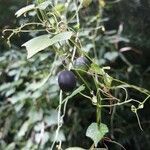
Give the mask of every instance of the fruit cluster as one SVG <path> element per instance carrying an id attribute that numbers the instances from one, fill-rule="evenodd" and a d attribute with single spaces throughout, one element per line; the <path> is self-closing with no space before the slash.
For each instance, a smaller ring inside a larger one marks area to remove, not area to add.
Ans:
<path id="1" fill-rule="evenodd" d="M 67 92 L 72 91 L 76 86 L 76 82 L 77 82 L 75 74 L 71 71 L 65 70 L 63 71 L 61 71 L 58 76 L 58 83 L 61 90 Z M 83 70 L 87 70 L 89 65 L 89 62 L 87 58 L 83 57 L 78 57 L 74 62 L 74 67 L 77 69 Z"/>

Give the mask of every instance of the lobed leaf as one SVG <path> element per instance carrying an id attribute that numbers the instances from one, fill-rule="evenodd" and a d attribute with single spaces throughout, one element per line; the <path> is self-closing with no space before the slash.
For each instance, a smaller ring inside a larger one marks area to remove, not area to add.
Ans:
<path id="1" fill-rule="evenodd" d="M 95 147 L 97 147 L 98 142 L 101 140 L 108 131 L 108 128 L 105 124 L 101 123 L 99 127 L 97 124 L 98 123 L 92 123 L 88 128 L 86 132 L 86 136 L 90 138 L 94 141 Z"/>

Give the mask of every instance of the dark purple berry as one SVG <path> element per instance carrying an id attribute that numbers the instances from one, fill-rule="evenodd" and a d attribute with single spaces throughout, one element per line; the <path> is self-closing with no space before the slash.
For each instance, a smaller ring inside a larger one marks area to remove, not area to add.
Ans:
<path id="1" fill-rule="evenodd" d="M 70 91 L 71 91 L 75 88 L 76 84 L 76 79 L 74 73 L 72 71 L 68 71 L 67 70 L 60 72 L 58 76 L 58 81 L 60 89 L 62 89 L 62 90 L 67 92 Z"/>

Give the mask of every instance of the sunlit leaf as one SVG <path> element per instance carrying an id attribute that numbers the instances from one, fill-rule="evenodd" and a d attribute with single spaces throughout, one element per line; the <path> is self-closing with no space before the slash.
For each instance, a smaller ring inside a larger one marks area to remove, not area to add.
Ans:
<path id="1" fill-rule="evenodd" d="M 60 15 L 60 13 L 62 13 L 65 9 L 65 5 L 63 4 L 57 4 L 53 9 L 53 11 L 57 14 L 55 15 Z"/>
<path id="2" fill-rule="evenodd" d="M 20 102 L 22 103 L 18 103 L 14 105 L 14 107 L 16 111 L 17 112 L 18 112 L 23 108 L 25 101 Z"/>
<path id="3" fill-rule="evenodd" d="M 50 109 L 50 115 L 45 117 L 44 120 L 48 127 L 49 126 L 56 125 L 58 120 L 57 119 L 58 112 L 56 110 L 52 109 L 51 111 Z"/>
<path id="4" fill-rule="evenodd" d="M 27 58 L 30 58 L 37 53 L 42 50 L 43 50 L 48 47 L 58 42 L 63 41 L 70 39 L 73 34 L 73 32 L 66 31 L 68 32 L 63 32 L 58 34 L 51 38 L 50 39 L 50 35 L 48 34 L 39 36 L 32 39 L 23 44 L 22 46 L 25 46 L 27 50 L 28 56 L 27 54 Z"/>
<path id="5" fill-rule="evenodd" d="M 42 120 L 43 116 L 43 110 L 41 109 L 37 110 L 33 109 L 28 113 L 29 119 L 32 123 L 34 123 L 38 121 Z"/>
<path id="6" fill-rule="evenodd" d="M 67 101 L 68 100 L 79 93 L 80 92 L 84 90 L 85 88 L 84 84 L 83 86 L 82 84 L 80 87 L 75 90 L 72 94 L 66 97 L 63 101 Z"/>
<path id="7" fill-rule="evenodd" d="M 63 131 L 61 130 L 60 130 L 57 136 L 57 139 L 55 139 L 56 137 L 56 133 L 55 131 L 52 135 L 51 133 L 51 141 L 56 141 L 54 140 L 59 141 L 66 141 L 66 139 Z"/>
<path id="8" fill-rule="evenodd" d="M 99 127 L 97 124 L 98 123 L 92 123 L 88 128 L 86 132 L 86 136 L 90 138 L 94 141 L 95 146 L 97 147 L 98 142 L 101 140 L 108 131 L 108 128 L 105 124 L 101 123 Z"/>
<path id="9" fill-rule="evenodd" d="M 9 98 L 8 101 L 12 103 L 13 104 L 20 102 L 21 102 L 26 99 L 30 97 L 31 96 L 30 93 L 22 92 L 18 92 L 17 94 Z"/>
<path id="10" fill-rule="evenodd" d="M 11 143 L 4 149 L 7 150 L 14 150 L 16 145 L 14 142 L 12 143 Z"/>
<path id="11" fill-rule="evenodd" d="M 50 1 L 46 1 L 44 2 L 43 2 L 36 7 L 37 8 L 42 9 L 40 10 L 44 10 L 52 3 Z"/>
<path id="12" fill-rule="evenodd" d="M 100 67 L 98 67 L 100 66 L 94 63 L 92 63 L 91 66 L 90 70 L 94 73 L 102 75 L 106 74 L 105 73 L 105 71 Z"/>
<path id="13" fill-rule="evenodd" d="M 23 136 L 24 136 L 27 131 L 30 124 L 30 121 L 28 120 L 26 121 L 25 121 L 23 125 L 22 124 L 21 128 L 18 133 L 17 136 L 19 138 Z"/>
<path id="14" fill-rule="evenodd" d="M 118 52 L 114 52 L 116 51 L 112 52 L 109 52 L 105 53 L 104 58 L 110 61 L 114 61 L 119 55 Z"/>
<path id="15" fill-rule="evenodd" d="M 41 137 L 41 133 L 36 133 L 35 137 L 35 141 L 38 145 L 40 142 L 42 146 L 43 145 L 49 140 L 49 136 L 48 132 L 44 132 L 42 138 Z"/>
<path id="16" fill-rule="evenodd" d="M 27 12 L 35 8 L 35 6 L 36 5 L 33 4 L 29 5 L 18 10 L 18 11 L 14 14 L 18 17 Z"/>

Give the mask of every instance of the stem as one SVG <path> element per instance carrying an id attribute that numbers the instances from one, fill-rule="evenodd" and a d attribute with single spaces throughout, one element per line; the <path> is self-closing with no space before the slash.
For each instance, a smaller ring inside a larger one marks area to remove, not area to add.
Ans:
<path id="1" fill-rule="evenodd" d="M 80 74 L 77 70 L 76 72 L 81 80 L 83 81 L 86 86 L 89 90 L 90 91 L 92 91 L 90 88 L 88 84 Z"/>
<path id="2" fill-rule="evenodd" d="M 96 94 L 97 98 L 97 102 L 96 115 L 96 119 L 98 126 L 99 126 L 102 120 L 102 107 L 98 107 L 101 106 L 102 100 L 100 93 L 98 84 L 96 84 L 100 82 L 98 80 L 98 76 L 99 75 L 95 74 L 95 78 L 93 77 L 95 84 L 97 92 Z M 98 21 L 102 14 L 101 10 L 103 9 L 99 8 L 99 11 L 96 22 L 96 26 L 94 33 L 94 34 L 93 37 L 94 35 L 92 42 L 93 44 L 94 54 L 97 62 L 98 60 L 98 56 L 96 50 L 96 41 L 95 43 L 96 39 L 98 30 L 96 28 L 99 27 L 99 21 Z"/>
<path id="3" fill-rule="evenodd" d="M 57 127 L 54 141 L 51 146 L 50 150 L 53 150 L 54 146 L 57 141 L 58 136 L 60 129 L 62 125 L 62 124 L 61 120 L 62 122 L 61 118 L 62 120 L 61 116 L 61 112 L 62 102 L 63 97 L 62 96 L 62 90 L 60 90 L 59 101 L 58 115 L 57 121 L 58 119 L 57 123 Z"/>
<path id="4" fill-rule="evenodd" d="M 96 113 L 96 121 L 98 125 L 99 126 L 101 122 L 102 119 L 101 116 L 102 107 L 98 107 L 101 106 L 101 101 L 102 99 L 100 94 L 99 89 L 97 82 L 98 82 L 97 76 L 96 75 L 94 79 L 94 76 L 93 78 L 97 91 L 96 92 L 97 102 L 96 106 L 97 104 Z"/>
<path id="5" fill-rule="evenodd" d="M 127 83 L 114 78 L 113 77 L 113 81 L 115 81 L 119 83 L 124 84 L 122 85 L 111 87 L 111 89 L 115 89 L 117 87 L 121 87 L 132 88 L 140 92 L 141 93 L 142 93 L 148 96 L 150 95 L 150 91 L 147 90 L 143 88 L 132 85 L 131 85 Z"/>

